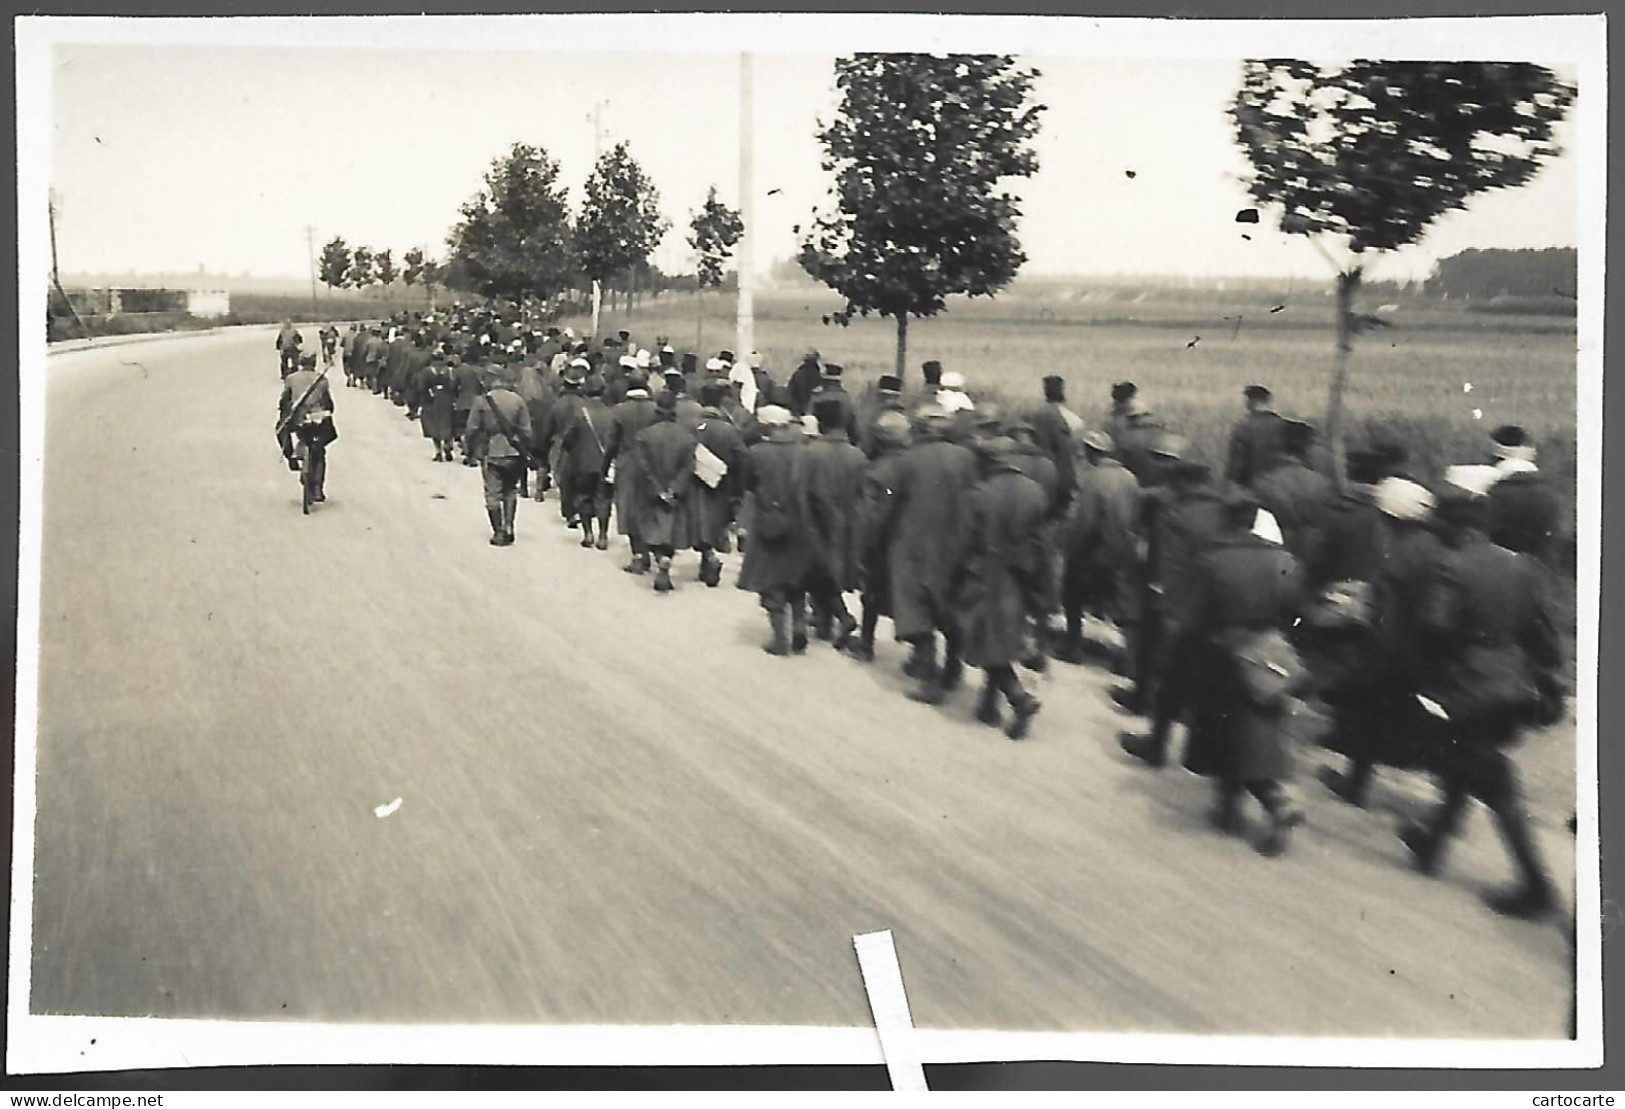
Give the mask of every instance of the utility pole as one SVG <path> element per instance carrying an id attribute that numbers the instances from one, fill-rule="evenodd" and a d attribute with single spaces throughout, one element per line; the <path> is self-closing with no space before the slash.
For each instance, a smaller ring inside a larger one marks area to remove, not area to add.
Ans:
<path id="1" fill-rule="evenodd" d="M 594 148 L 593 170 L 596 170 L 598 161 L 601 156 L 604 136 L 601 117 L 602 109 L 608 105 L 607 101 L 594 101 L 590 117 L 593 126 Z M 598 338 L 602 301 L 602 288 L 599 280 L 593 279 L 591 291 L 591 308 L 592 318 L 591 333 L 594 340 Z"/>
<path id="2" fill-rule="evenodd" d="M 307 246 L 310 262 L 310 274 L 312 305 L 312 320 L 315 320 L 318 314 L 317 297 L 316 268 L 313 241 L 314 227 L 308 224 L 304 229 L 307 237 Z"/>
<path id="3" fill-rule="evenodd" d="M 741 55 L 740 82 L 740 107 L 739 192 L 743 232 L 737 248 L 737 278 L 738 292 L 736 358 L 748 360 L 755 349 L 753 310 L 753 297 L 755 276 L 754 227 L 755 222 L 753 146 L 753 61 L 751 53 Z"/>
<path id="4" fill-rule="evenodd" d="M 79 316 L 70 299 L 62 287 L 59 276 L 56 231 L 56 220 L 58 209 L 58 196 L 54 188 L 48 192 L 48 204 L 51 256 L 51 278 L 52 284 L 62 299 L 64 304 L 79 326 L 81 333 L 86 331 L 84 322 Z"/>

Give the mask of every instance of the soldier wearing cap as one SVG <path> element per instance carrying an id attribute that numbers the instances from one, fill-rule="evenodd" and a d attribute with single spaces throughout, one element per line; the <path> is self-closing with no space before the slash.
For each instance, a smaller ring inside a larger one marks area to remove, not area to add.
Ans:
<path id="1" fill-rule="evenodd" d="M 298 357 L 295 369 L 284 377 L 279 401 L 278 440 L 290 469 L 296 471 L 301 468 L 292 442 L 296 436 L 307 449 L 317 443 L 324 447 L 338 436 L 332 424 L 333 403 L 328 378 L 316 371 L 316 355 L 312 353 Z M 308 454 L 317 470 L 313 475 L 316 501 L 324 501 L 325 451 Z"/>
<path id="2" fill-rule="evenodd" d="M 1520 876 L 1517 887 L 1485 897 L 1492 910 L 1509 915 L 1536 919 L 1554 907 L 1555 894 L 1536 847 L 1522 802 L 1518 775 L 1508 751 L 1524 728 L 1554 724 L 1564 713 L 1561 645 L 1544 577 L 1532 560 L 1493 543 L 1485 532 L 1487 499 L 1461 489 L 1446 489 L 1437 506 L 1447 548 L 1424 596 L 1420 617 L 1431 652 L 1431 666 L 1421 692 L 1440 739 L 1433 758 L 1444 798 L 1429 820 L 1406 827 L 1400 835 L 1422 872 L 1433 875 L 1442 867 L 1449 839 L 1457 830 L 1469 800 L 1476 797 L 1492 811 Z"/>
<path id="3" fill-rule="evenodd" d="M 966 539 L 968 493 L 978 477 L 979 465 L 973 452 L 948 438 L 952 416 L 934 404 L 916 412 L 915 440 L 901 455 L 877 501 L 870 506 L 870 541 L 884 544 L 891 583 L 891 604 L 896 637 L 912 648 L 903 672 L 921 683 L 910 695 L 918 700 L 939 701 L 959 684 L 962 677 L 958 630 L 953 618 L 953 585 L 963 561 Z M 940 632 L 945 640 L 945 659 L 939 664 L 935 644 Z"/>
<path id="4" fill-rule="evenodd" d="M 696 430 L 696 472 L 691 491 L 687 499 L 689 542 L 700 555 L 698 579 L 712 589 L 720 584 L 722 569 L 719 553 L 730 547 L 729 531 L 736 518 L 743 493 L 745 442 L 738 428 L 720 406 L 729 393 L 724 385 L 709 382 L 701 385 L 701 418 Z M 699 461 L 701 449 L 716 461 L 702 468 Z M 712 483 L 705 475 L 715 473 L 719 467 L 721 475 Z"/>
<path id="5" fill-rule="evenodd" d="M 463 465 L 472 467 L 478 465 L 477 461 L 466 452 L 466 432 L 469 425 L 469 413 L 482 391 L 481 366 L 488 362 L 488 348 L 475 344 L 470 344 L 455 366 L 453 386 L 452 415 L 452 429 L 459 442 L 464 445 Z"/>
<path id="6" fill-rule="evenodd" d="M 603 403 L 604 381 L 596 375 L 586 376 L 583 361 L 570 370 L 583 376 L 581 405 L 559 438 L 557 467 L 560 474 L 569 474 L 570 503 L 582 530 L 581 546 L 606 550 L 608 543 L 608 524 L 614 497 L 614 489 L 604 481 L 605 465 L 605 439 L 611 419 L 610 409 Z"/>
<path id="7" fill-rule="evenodd" d="M 1227 480 L 1243 486 L 1249 486 L 1280 463 L 1285 455 L 1286 420 L 1274 409 L 1272 392 L 1265 386 L 1253 383 L 1243 389 L 1246 414 L 1231 434 L 1224 476 Z"/>
<path id="8" fill-rule="evenodd" d="M 591 495 L 600 479 L 599 469 L 577 472 L 573 467 L 571 458 L 563 449 L 563 440 L 566 432 L 575 425 L 576 417 L 586 402 L 584 387 L 587 375 L 587 362 L 578 358 L 567 367 L 562 379 L 562 390 L 548 405 L 536 446 L 536 459 L 546 467 L 544 473 L 550 475 L 559 492 L 560 512 L 568 527 L 578 527 L 582 522 L 582 514 L 576 502 L 582 494 Z M 538 487 L 547 483 L 539 480 Z"/>
<path id="9" fill-rule="evenodd" d="M 1251 486 L 1261 505 L 1274 516 L 1283 532 L 1286 548 L 1292 553 L 1311 580 L 1311 585 L 1319 585 L 1315 571 L 1322 563 L 1327 520 L 1335 490 L 1331 478 L 1309 467 L 1309 455 L 1314 443 L 1314 429 L 1309 423 L 1296 420 L 1282 420 L 1279 461 L 1270 469 L 1255 477 Z"/>
<path id="10" fill-rule="evenodd" d="M 826 401 L 834 402 L 840 408 L 835 425 L 844 431 L 849 442 L 856 444 L 860 434 L 855 401 L 851 394 L 846 391 L 843 383 L 844 367 L 837 363 L 829 362 L 822 365 L 819 383 L 810 396 L 805 415 L 815 415 L 817 405 Z"/>
<path id="11" fill-rule="evenodd" d="M 654 591 L 662 593 L 673 590 L 670 570 L 676 547 L 688 545 L 688 512 L 686 501 L 690 493 L 695 471 L 696 440 L 693 431 L 677 420 L 677 393 L 668 390 L 655 399 L 655 420 L 637 435 L 636 446 L 638 485 L 637 515 L 639 536 L 655 561 Z"/>
<path id="12" fill-rule="evenodd" d="M 447 354 L 442 347 L 436 346 L 424 375 L 420 412 L 420 421 L 424 437 L 431 439 L 436 449 L 434 462 L 451 462 L 454 458 L 453 443 L 457 435 L 453 427 L 454 372 L 457 356 Z"/>
<path id="13" fill-rule="evenodd" d="M 1490 489 L 1486 506 L 1486 526 L 1491 540 L 1507 549 L 1532 556 L 1548 564 L 1552 562 L 1564 532 L 1562 502 L 1536 464 L 1537 446 L 1525 429 L 1517 425 L 1503 425 L 1490 433 L 1489 451 L 1500 476 Z"/>
<path id="14" fill-rule="evenodd" d="M 1196 562 L 1222 529 L 1223 502 L 1206 465 L 1188 458 L 1189 444 L 1182 436 L 1166 432 L 1150 447 L 1159 473 L 1157 483 L 1140 499 L 1141 517 L 1137 530 L 1148 539 L 1140 593 L 1140 622 L 1131 629 L 1138 640 L 1130 644 L 1134 680 L 1131 689 L 1113 689 L 1110 696 L 1122 707 L 1136 713 L 1151 712 L 1155 725 L 1150 736 L 1123 740 L 1123 749 L 1157 768 L 1165 761 L 1169 726 L 1182 710 L 1182 669 L 1171 662 L 1169 651 L 1179 632 L 1179 620 L 1189 609 L 1189 597 Z"/>
<path id="15" fill-rule="evenodd" d="M 808 591 L 816 616 L 816 633 L 819 639 L 832 640 L 837 651 L 843 649 L 857 625 L 845 606 L 843 593 L 859 588 L 858 520 L 862 504 L 866 457 L 850 440 L 844 424 L 851 412 L 845 393 L 835 396 L 814 394 L 813 409 L 820 433 L 804 449 L 798 481 L 802 501 L 801 512 L 807 528 L 809 574 Z"/>
<path id="16" fill-rule="evenodd" d="M 966 663 L 984 669 L 985 679 L 976 714 L 985 725 L 1000 726 L 998 698 L 1002 693 L 1013 714 L 1005 733 L 1012 739 L 1023 739 L 1039 706 L 1038 699 L 1023 688 L 1013 666 L 1029 652 L 1031 624 L 1046 617 L 1050 604 L 1046 493 L 1016 465 L 1016 443 L 984 426 L 975 446 L 981 477 L 967 498 L 963 548 L 964 566 L 954 590 L 955 614 Z"/>
<path id="17" fill-rule="evenodd" d="M 526 451 L 532 432 L 528 408 L 514 388 L 514 376 L 506 362 L 506 353 L 499 350 L 492 354 L 483 374 L 486 390 L 474 399 L 470 406 L 466 433 L 467 455 L 481 466 L 485 503 L 493 534 L 490 543 L 495 546 L 510 546 L 515 540 L 514 530 L 520 483 L 526 468 Z"/>
<path id="18" fill-rule="evenodd" d="M 791 374 L 786 387 L 790 411 L 799 418 L 811 412 L 812 395 L 820 386 L 823 376 L 823 367 L 820 354 L 816 349 L 810 349 L 804 353 L 796 369 Z"/>
<path id="19" fill-rule="evenodd" d="M 1238 807 L 1244 792 L 1252 795 L 1265 810 L 1271 824 L 1258 849 L 1271 856 L 1285 850 L 1291 830 L 1303 822 L 1303 814 L 1287 795 L 1284 783 L 1291 773 L 1290 749 L 1281 724 L 1298 666 L 1281 633 L 1297 614 L 1302 583 L 1295 559 L 1282 547 L 1252 530 L 1259 513 L 1257 501 L 1243 491 L 1234 491 L 1221 502 L 1218 531 L 1192 564 L 1189 589 L 1175 602 L 1181 605 L 1169 654 L 1183 674 L 1183 701 L 1191 722 L 1184 760 L 1187 770 L 1216 779 L 1216 805 L 1211 820 L 1222 832 L 1239 833 L 1245 826 Z M 1259 662 L 1271 664 L 1287 687 L 1266 691 L 1250 680 L 1248 668 Z M 1166 716 L 1159 710 L 1156 724 L 1166 732 Z"/>
<path id="20" fill-rule="evenodd" d="M 1167 430 L 1152 411 L 1133 383 L 1125 382 L 1112 386 L 1113 401 L 1104 429 L 1114 442 L 1119 460 L 1146 488 L 1156 483 L 1159 468 L 1150 450 L 1151 445 L 1163 437 Z"/>
<path id="21" fill-rule="evenodd" d="M 655 420 L 655 404 L 641 375 L 633 369 L 625 379 L 623 400 L 611 405 L 608 431 L 604 438 L 604 480 L 614 486 L 614 506 L 618 530 L 630 540 L 631 558 L 624 568 L 628 573 L 643 574 L 650 569 L 650 555 L 639 529 L 638 507 L 642 481 L 636 444 L 638 435 Z"/>
<path id="22" fill-rule="evenodd" d="M 1137 642 L 1140 605 L 1135 572 L 1140 538 L 1137 530 L 1142 492 L 1138 480 L 1115 456 L 1115 444 L 1104 431 L 1086 431 L 1081 438 L 1083 454 L 1072 501 L 1057 532 L 1063 563 L 1060 601 L 1066 624 L 1063 642 L 1054 653 L 1061 660 L 1074 663 L 1084 662 L 1083 616 L 1086 610 L 1110 618 L 1123 633 L 1126 643 Z M 1119 670 L 1131 674 L 1129 652 L 1125 651 Z"/>
<path id="23" fill-rule="evenodd" d="M 1058 375 L 1048 375 L 1043 380 L 1044 404 L 1031 418 L 1039 446 L 1056 468 L 1058 497 L 1055 508 L 1057 513 L 1064 511 L 1071 499 L 1076 482 L 1077 466 L 1075 436 L 1083 430 L 1081 418 L 1066 405 L 1065 379 Z"/>
<path id="24" fill-rule="evenodd" d="M 805 584 L 807 575 L 806 528 L 800 509 L 798 472 L 805 440 L 788 409 L 768 404 L 755 414 L 767 436 L 746 450 L 743 483 L 751 502 L 749 539 L 740 573 L 739 587 L 757 593 L 770 622 L 772 638 L 763 648 L 770 654 L 784 656 L 806 650 Z"/>

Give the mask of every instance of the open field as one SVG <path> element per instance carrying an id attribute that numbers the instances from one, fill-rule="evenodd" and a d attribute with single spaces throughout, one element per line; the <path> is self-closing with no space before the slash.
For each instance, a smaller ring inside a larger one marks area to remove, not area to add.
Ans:
<path id="1" fill-rule="evenodd" d="M 966 374 L 973 395 L 996 399 L 1015 411 L 1038 405 L 1043 375 L 1057 373 L 1067 378 L 1071 405 L 1089 422 L 1104 417 L 1111 383 L 1131 379 L 1164 422 L 1186 434 L 1206 461 L 1221 462 L 1227 436 L 1241 409 L 1240 388 L 1256 380 L 1270 385 L 1283 412 L 1322 422 L 1333 351 L 1333 307 L 1318 289 L 1294 297 L 1281 293 L 1161 293 L 1142 300 L 1021 297 L 952 302 L 944 316 L 909 323 L 908 389 L 920 388 L 919 364 L 932 357 Z M 1391 323 L 1357 339 L 1347 399 L 1355 445 L 1380 428 L 1409 446 L 1418 476 L 1433 477 L 1448 464 L 1481 460 L 1484 432 L 1500 423 L 1523 423 L 1541 443 L 1541 464 L 1571 496 L 1575 477 L 1576 421 L 1576 331 L 1572 319 L 1477 314 L 1454 305 L 1404 305 L 1383 317 Z M 894 326 L 888 319 L 859 320 L 846 328 L 822 325 L 820 317 L 840 306 L 833 296 L 814 290 L 757 294 L 756 345 L 777 379 L 783 381 L 808 346 L 843 364 L 856 392 L 893 366 Z M 664 333 L 679 348 L 695 343 L 696 317 L 693 297 L 665 297 L 634 312 L 605 316 L 605 332 L 625 326 L 645 346 Z M 705 346 L 710 351 L 734 344 L 732 299 L 710 296 L 704 324 Z"/>

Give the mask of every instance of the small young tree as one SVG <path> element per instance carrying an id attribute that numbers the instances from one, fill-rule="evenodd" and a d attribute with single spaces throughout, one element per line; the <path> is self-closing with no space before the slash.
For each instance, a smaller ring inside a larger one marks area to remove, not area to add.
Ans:
<path id="1" fill-rule="evenodd" d="M 349 278 L 349 285 L 360 292 L 376 281 L 375 254 L 369 247 L 358 246 L 353 250 Z"/>
<path id="2" fill-rule="evenodd" d="M 422 277 L 424 261 L 424 253 L 421 247 L 415 247 L 405 252 L 403 256 L 403 266 L 401 278 L 410 290 Z"/>
<path id="3" fill-rule="evenodd" d="M 592 335 L 597 336 L 600 319 L 602 283 L 615 275 L 644 263 L 668 230 L 669 222 L 659 212 L 659 192 L 623 141 L 599 158 L 585 185 L 585 195 L 575 231 L 575 249 L 584 276 L 593 283 Z"/>
<path id="4" fill-rule="evenodd" d="M 1045 106 L 1028 102 L 1036 71 L 1020 68 L 1007 56 L 864 53 L 837 60 L 835 70 L 842 97 L 837 118 L 818 133 L 824 148 L 823 169 L 835 173 L 834 208 L 817 213 L 797 259 L 807 272 L 842 295 L 847 304 L 832 319 L 845 325 L 855 315 L 881 314 L 896 322 L 896 373 L 905 372 L 908 318 L 936 316 L 951 294 L 992 295 L 1009 282 L 1026 259 L 1015 234 L 1020 202 L 999 186 L 1003 180 L 1032 175 L 1038 164 L 1029 144 Z"/>
<path id="5" fill-rule="evenodd" d="M 389 288 L 399 277 L 400 273 L 392 257 L 392 251 L 386 249 L 375 253 L 374 260 L 377 281 L 386 293 Z"/>
<path id="6" fill-rule="evenodd" d="M 697 327 L 696 349 L 703 349 L 703 297 L 706 289 L 721 286 L 724 266 L 743 234 L 744 227 L 738 211 L 727 206 L 718 200 L 714 184 L 709 190 L 706 200 L 700 209 L 692 214 L 687 242 L 696 254 L 696 285 L 695 296 Z"/>
<path id="7" fill-rule="evenodd" d="M 1543 161 L 1557 153 L 1552 131 L 1573 101 L 1576 91 L 1543 67 L 1519 63 L 1357 61 L 1349 65 L 1324 67 L 1298 59 L 1247 60 L 1232 112 L 1238 139 L 1254 168 L 1249 190 L 1258 203 L 1279 208 L 1281 231 L 1310 237 L 1337 270 L 1337 338 L 1326 424 L 1339 485 L 1345 480 L 1342 407 L 1353 337 L 1371 321 L 1352 310 L 1369 255 L 1418 242 L 1434 219 L 1485 190 L 1521 186 L 1533 177 Z M 1327 246 L 1341 246 L 1341 257 Z"/>
<path id="8" fill-rule="evenodd" d="M 331 289 L 345 287 L 351 266 L 351 253 L 342 237 L 336 236 L 323 247 L 318 262 L 318 270 L 321 281 Z"/>

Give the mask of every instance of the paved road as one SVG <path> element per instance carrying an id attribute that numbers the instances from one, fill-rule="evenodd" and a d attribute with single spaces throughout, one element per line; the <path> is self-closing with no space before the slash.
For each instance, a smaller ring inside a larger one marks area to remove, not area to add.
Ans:
<path id="1" fill-rule="evenodd" d="M 307 519 L 269 433 L 278 385 L 268 333 L 230 333 L 52 356 L 49 371 L 32 1010 L 36 1012 L 289 1019 L 863 1025 L 871 1021 L 850 942 L 854 932 L 894 929 L 917 1023 L 942 1028 L 1562 1036 L 1568 1012 L 1568 949 L 1560 926 L 1501 921 L 1476 896 L 1509 872 L 1491 825 L 1479 812 L 1440 882 L 1407 872 L 1387 814 L 1355 813 L 1305 789 L 1312 821 L 1287 857 L 1270 861 L 1204 827 L 1205 784 L 1180 772 L 1146 773 L 1117 758 L 1099 673 L 1064 666 L 1038 684 L 1045 705 L 1030 742 L 1016 745 L 970 720 L 971 693 L 936 711 L 904 700 L 895 644 L 869 669 L 818 646 L 800 660 L 763 656 L 764 618 L 744 593 L 696 586 L 689 554 L 678 593 L 662 598 L 620 571 L 621 551 L 582 552 L 549 505 L 522 504 L 514 548 L 489 548 L 476 471 L 442 464 L 395 407 L 339 386 L 328 503 Z M 1572 870 L 1565 772 L 1544 786 L 1543 844 L 1559 873 Z M 1385 779 L 1384 802 L 1402 807 L 1426 792 L 1402 778 Z M 1572 731 L 1543 739 L 1551 767 L 1572 759 Z"/>

